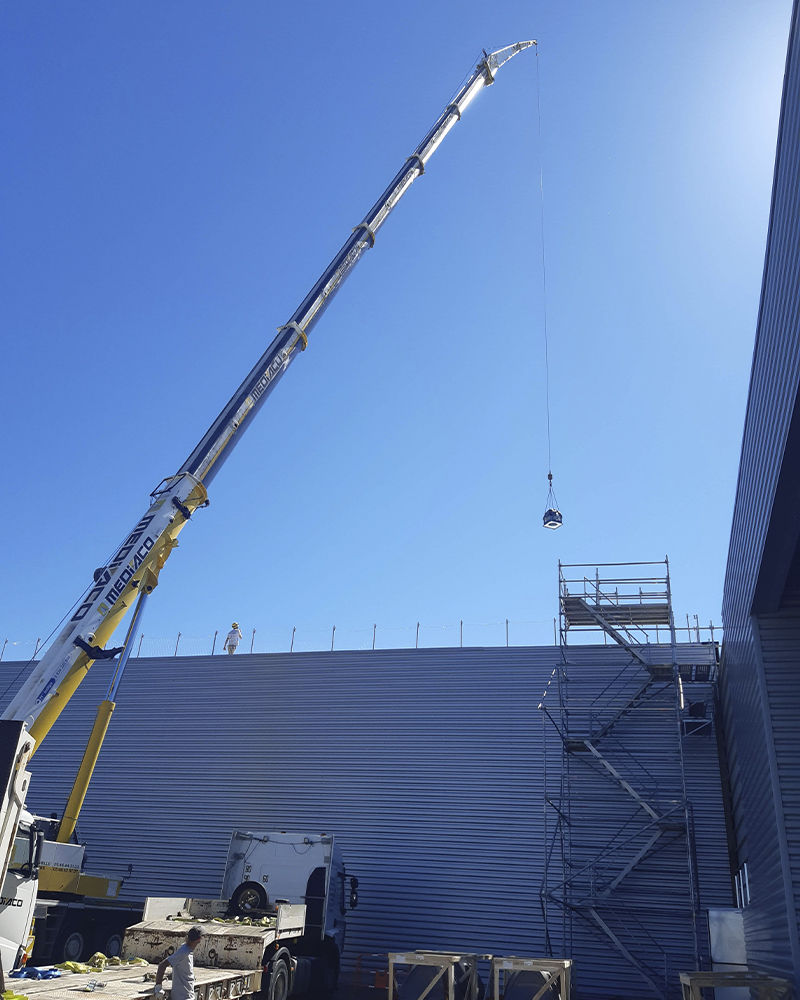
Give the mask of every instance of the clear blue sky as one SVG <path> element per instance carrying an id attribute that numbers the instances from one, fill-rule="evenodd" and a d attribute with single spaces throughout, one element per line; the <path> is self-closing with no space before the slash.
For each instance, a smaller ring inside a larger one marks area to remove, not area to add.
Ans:
<path id="1" fill-rule="evenodd" d="M 671 559 L 676 611 L 718 619 L 760 285 L 790 1 L 620 0 L 573 2 L 269 4 L 256 0 L 65 4 L 30 0 L 0 6 L 3 378 L 4 453 L 0 641 L 47 635 L 146 507 L 149 490 L 179 466 L 250 367 L 434 119 L 480 52 L 524 38 L 539 38 L 546 223 L 554 477 L 565 524 L 557 533 L 540 526 L 547 490 L 535 57 L 524 52 L 477 98 L 404 200 L 212 487 L 210 507 L 185 529 L 147 612 L 146 635 L 200 635 L 229 627 L 338 628 L 547 619 L 557 611 L 557 561 Z"/>

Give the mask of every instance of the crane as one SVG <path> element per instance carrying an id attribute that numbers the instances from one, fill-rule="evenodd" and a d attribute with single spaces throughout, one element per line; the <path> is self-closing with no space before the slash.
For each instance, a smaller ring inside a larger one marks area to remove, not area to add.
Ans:
<path id="1" fill-rule="evenodd" d="M 72 609 L 65 624 L 5 710 L 0 723 L 0 745 L 4 726 L 9 726 L 10 753 L 5 782 L 6 796 L 0 803 L 0 865 L 6 853 L 5 877 L 11 844 L 28 783 L 27 764 L 96 660 L 117 660 L 106 699 L 101 703 L 82 763 L 58 830 L 58 843 L 67 844 L 74 833 L 77 818 L 114 709 L 116 695 L 147 601 L 158 583 L 160 573 L 178 541 L 178 535 L 198 510 L 208 505 L 208 488 L 243 434 L 296 357 L 307 348 L 309 336 L 335 295 L 368 249 L 374 248 L 381 227 L 416 179 L 424 174 L 429 159 L 480 91 L 493 83 L 498 70 L 517 54 L 537 43 L 531 39 L 482 55 L 471 74 L 363 218 L 286 323 L 279 327 L 275 337 L 177 472 L 160 483 L 150 494 L 149 505 L 106 564 L 94 571 L 92 580 Z M 133 614 L 122 647 L 108 647 L 108 641 L 133 607 Z"/>

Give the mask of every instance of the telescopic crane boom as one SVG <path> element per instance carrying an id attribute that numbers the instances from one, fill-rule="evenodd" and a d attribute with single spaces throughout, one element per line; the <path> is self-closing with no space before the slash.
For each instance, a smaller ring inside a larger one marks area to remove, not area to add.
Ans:
<path id="1" fill-rule="evenodd" d="M 66 624 L 1 717 L 6 720 L 25 720 L 38 747 L 95 660 L 120 657 L 108 697 L 105 722 L 96 747 L 97 753 L 113 709 L 115 691 L 136 634 L 136 627 L 146 599 L 158 583 L 159 573 L 177 542 L 177 536 L 198 508 L 208 505 L 207 489 L 251 421 L 299 352 L 306 349 L 310 332 L 366 250 L 374 247 L 378 232 L 415 179 L 423 174 L 428 160 L 480 90 L 493 83 L 497 70 L 519 52 L 533 45 L 536 41 L 523 41 L 483 56 L 469 77 L 360 223 L 354 227 L 350 237 L 260 358 L 177 473 L 153 490 L 148 508 L 106 565 L 95 571 L 93 580 L 74 608 Z M 138 601 L 137 611 L 122 648 L 104 648 L 130 607 Z M 92 760 L 83 759 L 86 784 L 97 756 Z"/>

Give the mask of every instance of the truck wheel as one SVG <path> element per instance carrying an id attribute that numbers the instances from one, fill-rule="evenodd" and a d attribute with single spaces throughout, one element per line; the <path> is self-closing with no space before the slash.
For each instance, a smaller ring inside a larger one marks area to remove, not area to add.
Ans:
<path id="1" fill-rule="evenodd" d="M 331 998 L 338 988 L 340 968 L 338 954 L 333 950 L 326 950 L 318 961 L 317 987 L 320 998 Z"/>
<path id="2" fill-rule="evenodd" d="M 119 957 L 122 949 L 123 932 L 117 928 L 112 927 L 106 929 L 98 934 L 96 938 L 97 947 L 96 950 L 101 952 L 109 958 L 114 957 Z"/>
<path id="3" fill-rule="evenodd" d="M 283 958 L 279 958 L 273 963 L 268 992 L 267 1000 L 285 1000 L 289 995 L 290 982 L 289 981 L 289 971 L 286 962 Z"/>
<path id="4" fill-rule="evenodd" d="M 237 887 L 230 899 L 229 909 L 234 915 L 246 916 L 255 910 L 265 909 L 268 904 L 267 894 L 261 885 L 255 882 L 244 882 Z"/>
<path id="5" fill-rule="evenodd" d="M 323 969 L 323 982 L 322 986 L 323 996 L 330 997 L 337 990 L 339 978 L 339 970 L 338 965 L 333 965 L 326 963 Z"/>
<path id="6" fill-rule="evenodd" d="M 73 926 L 62 933 L 53 950 L 53 959 L 55 963 L 70 961 L 80 961 L 83 957 L 86 945 L 86 940 L 82 929 Z"/>

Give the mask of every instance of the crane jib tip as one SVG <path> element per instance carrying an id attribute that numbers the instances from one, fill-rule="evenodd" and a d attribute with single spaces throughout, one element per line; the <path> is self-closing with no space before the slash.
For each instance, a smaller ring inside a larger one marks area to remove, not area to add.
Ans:
<path id="1" fill-rule="evenodd" d="M 520 41 L 508 46 L 487 54 L 484 49 L 484 58 L 494 70 L 501 66 L 515 55 L 527 48 L 538 45 L 537 39 Z"/>

